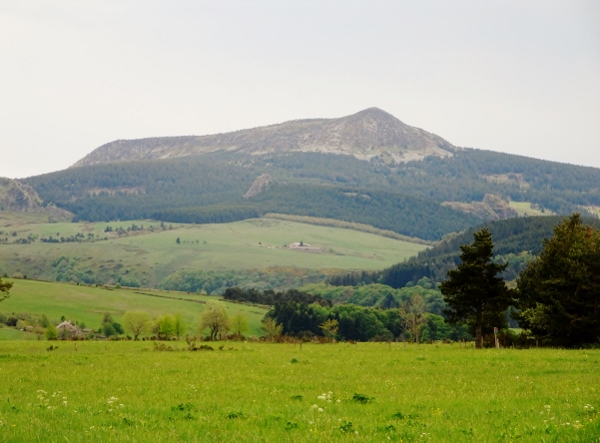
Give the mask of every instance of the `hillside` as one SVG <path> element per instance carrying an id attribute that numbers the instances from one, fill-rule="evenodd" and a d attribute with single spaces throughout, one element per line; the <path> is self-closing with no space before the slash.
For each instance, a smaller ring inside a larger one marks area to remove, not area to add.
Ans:
<path id="1" fill-rule="evenodd" d="M 74 164 L 73 167 L 87 166 L 115 162 L 180 158 L 218 151 L 236 152 L 245 154 L 260 155 L 290 152 L 315 152 L 353 155 L 357 158 L 368 160 L 374 157 L 381 157 L 396 162 L 402 162 L 421 159 L 431 155 L 443 157 L 451 156 L 457 148 L 441 138 L 425 131 L 405 124 L 393 116 L 377 108 L 370 108 L 350 116 L 333 119 L 296 120 L 274 125 L 216 135 L 150 138 L 138 140 L 118 140 L 102 146 Z"/>
<path id="2" fill-rule="evenodd" d="M 331 226 L 318 226 L 290 221 L 270 219 L 254 219 L 228 224 L 183 225 L 147 221 L 96 223 L 32 223 L 27 220 L 8 218 L 0 220 L 0 274 L 19 275 L 52 281 L 77 282 L 89 284 L 117 284 L 135 287 L 160 287 L 198 292 L 219 293 L 227 287 L 235 285 L 244 286 L 253 285 L 264 289 L 292 287 L 309 282 L 323 281 L 328 275 L 360 269 L 381 269 L 425 249 L 424 245 L 363 232 Z M 317 249 L 315 253 L 294 250 L 289 247 L 292 243 L 303 241 Z"/>
<path id="3" fill-rule="evenodd" d="M 484 227 L 489 228 L 494 242 L 494 252 L 495 260 L 510 264 L 504 273 L 504 278 L 508 280 L 514 280 L 524 265 L 541 251 L 544 239 L 553 237 L 554 227 L 565 218 L 561 216 L 536 216 L 534 217 L 522 217 L 490 222 L 472 227 L 465 231 L 448 237 L 434 247 L 421 251 L 417 255 L 383 270 L 374 272 L 351 273 L 344 276 L 334 276 L 329 281 L 335 285 L 356 285 L 362 283 L 381 283 L 396 288 L 401 288 L 408 284 L 416 284 L 420 279 L 427 278 L 430 284 L 435 284 L 446 279 L 448 270 L 455 268 L 460 262 L 460 245 L 473 243 L 473 233 Z M 586 218 L 581 221 L 600 229 L 600 221 L 596 218 Z"/>
<path id="4" fill-rule="evenodd" d="M 166 291 L 117 289 L 110 287 L 91 287 L 80 285 L 34 281 L 17 279 L 13 281 L 11 296 L 0 305 L 0 313 L 21 313 L 46 315 L 50 321 L 58 322 L 61 316 L 73 321 L 83 322 L 88 327 L 94 329 L 100 328 L 103 314 L 109 312 L 118 323 L 125 312 L 142 310 L 149 313 L 154 319 L 165 314 L 181 313 L 189 327 L 187 333 L 193 336 L 196 332 L 196 324 L 207 301 L 217 301 L 215 297 Z M 262 336 L 261 321 L 268 309 L 264 308 L 220 301 L 231 316 L 241 312 L 248 318 L 250 328 L 249 335 Z M 24 334 L 14 337 L 15 329 L 0 328 L 0 340 L 7 339 L 24 338 L 37 339 L 32 333 L 29 337 Z"/>

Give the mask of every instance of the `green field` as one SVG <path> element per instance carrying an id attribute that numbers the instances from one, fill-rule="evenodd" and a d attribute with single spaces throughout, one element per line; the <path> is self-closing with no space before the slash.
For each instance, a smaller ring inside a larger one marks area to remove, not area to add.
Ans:
<path id="1" fill-rule="evenodd" d="M 554 215 L 554 212 L 547 210 L 543 212 L 539 209 L 532 206 L 532 203 L 528 202 L 522 202 L 510 201 L 509 206 L 517 212 L 518 216 L 531 216 L 550 215 Z"/>
<path id="2" fill-rule="evenodd" d="M 0 304 L 0 312 L 13 313 L 45 314 L 52 321 L 56 322 L 63 316 L 69 320 L 83 322 L 89 328 L 96 329 L 100 327 L 104 313 L 110 313 L 118 323 L 125 312 L 140 310 L 147 312 L 154 318 L 167 314 L 180 313 L 188 325 L 190 335 L 196 335 L 196 324 L 207 301 L 218 301 L 217 297 L 175 292 L 110 288 L 81 286 L 69 284 L 52 283 L 26 280 L 9 280 L 14 282 L 10 297 Z M 220 301 L 225 306 L 230 316 L 241 312 L 247 317 L 250 329 L 247 335 L 262 336 L 261 322 L 267 310 L 265 308 Z M 0 339 L 10 340 L 20 338 L 36 339 L 33 334 L 28 334 L 5 327 L 0 330 Z"/>
<path id="3" fill-rule="evenodd" d="M 72 266 L 81 271 L 91 270 L 106 284 L 117 275 L 126 275 L 141 282 L 143 286 L 153 287 L 169 274 L 181 270 L 260 270 L 274 267 L 334 271 L 355 269 L 360 270 L 382 269 L 416 254 L 427 246 L 354 230 L 271 219 L 253 219 L 227 224 L 187 225 L 175 224 L 161 229 L 160 223 L 147 221 L 98 223 L 32 223 L 25 219 L 16 220 L 5 215 L 0 220 L 0 227 L 7 242 L 0 244 L 0 271 L 12 276 L 16 273 L 43 280 L 56 280 L 58 264 L 62 256 L 70 258 Z M 58 243 L 42 243 L 39 239 L 27 244 L 17 244 L 13 242 L 31 236 L 56 238 L 73 236 L 79 233 L 86 239 L 93 238 L 97 241 Z M 290 250 L 287 246 L 300 241 L 320 249 L 317 253 Z M 116 230 L 120 227 L 126 229 L 134 224 L 144 227 L 144 231 L 133 232 L 118 237 Z M 114 230 L 109 233 L 104 232 L 108 225 Z"/>
<path id="4" fill-rule="evenodd" d="M 47 351 L 50 341 L 0 341 L 0 432 L 5 442 L 38 441 L 122 441 L 271 442 L 385 441 L 408 442 L 600 442 L 600 375 L 597 370 L 600 350 L 569 351 L 553 349 L 509 350 L 476 350 L 455 345 L 350 344 L 302 345 L 228 342 L 212 343 L 216 350 L 192 352 L 185 350 L 155 351 L 149 342 L 55 342 L 57 350 Z"/>

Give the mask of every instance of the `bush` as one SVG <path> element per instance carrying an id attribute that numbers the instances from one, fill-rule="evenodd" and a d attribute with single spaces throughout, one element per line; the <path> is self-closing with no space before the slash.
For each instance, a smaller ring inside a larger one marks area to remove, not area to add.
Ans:
<path id="1" fill-rule="evenodd" d="M 47 340 L 57 340 L 58 338 L 58 333 L 56 327 L 52 324 L 50 324 L 45 330 L 45 335 Z"/>

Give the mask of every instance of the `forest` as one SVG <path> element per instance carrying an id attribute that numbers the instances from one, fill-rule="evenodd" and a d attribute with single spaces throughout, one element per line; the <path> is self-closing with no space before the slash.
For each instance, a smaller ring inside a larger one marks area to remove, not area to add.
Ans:
<path id="1" fill-rule="evenodd" d="M 465 148 L 450 158 L 429 157 L 423 160 L 393 165 L 379 158 L 363 161 L 347 155 L 302 153 L 256 156 L 221 152 L 180 159 L 118 163 L 80 167 L 29 178 L 24 181 L 35 189 L 46 204 L 52 203 L 73 213 L 74 220 L 104 221 L 154 218 L 174 222 L 212 223 L 239 220 L 272 212 L 332 218 L 365 224 L 429 240 L 437 240 L 449 233 L 463 230 L 483 220 L 440 204 L 455 201 L 468 203 L 482 200 L 486 194 L 496 195 L 506 200 L 528 202 L 543 210 L 565 215 L 575 211 L 590 215 L 587 208 L 600 206 L 600 175 L 597 169 L 556 163 L 511 155 Z M 274 180 L 262 193 L 247 199 L 242 198 L 257 177 L 267 172 Z"/>

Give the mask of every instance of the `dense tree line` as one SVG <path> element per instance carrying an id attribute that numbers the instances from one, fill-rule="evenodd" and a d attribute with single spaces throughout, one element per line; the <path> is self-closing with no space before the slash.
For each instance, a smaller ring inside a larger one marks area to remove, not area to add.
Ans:
<path id="1" fill-rule="evenodd" d="M 278 291 L 289 288 L 299 287 L 309 283 L 322 282 L 327 276 L 319 270 L 308 270 L 293 268 L 278 267 L 259 270 L 240 270 L 206 271 L 200 270 L 194 271 L 180 270 L 168 275 L 156 286 L 161 289 L 191 292 L 202 292 L 213 295 L 221 295 L 229 288 L 238 287 L 244 290 L 271 291 Z"/>
<path id="2" fill-rule="evenodd" d="M 222 294 L 225 300 L 262 304 L 274 306 L 265 317 L 282 326 L 281 333 L 285 335 L 306 338 L 328 336 L 328 331 L 323 325 L 331 321 L 336 325 L 334 334 L 329 330 L 332 338 L 344 340 L 366 341 L 375 340 L 384 341 L 398 339 L 410 339 L 415 341 L 471 338 L 465 327 L 444 325 L 442 316 L 430 313 L 434 310 L 441 313 L 439 299 L 431 303 L 423 303 L 419 322 L 412 324 L 409 320 L 414 314 L 410 307 L 416 292 L 404 294 L 390 305 L 381 304 L 377 307 L 357 305 L 347 300 L 342 301 L 329 291 L 335 291 L 336 288 L 314 285 L 299 290 L 291 290 L 278 292 L 270 291 L 259 291 L 255 289 L 229 288 Z M 386 288 L 371 288 L 378 293 L 384 292 Z M 427 292 L 423 287 L 418 292 Z M 387 296 L 391 295 L 388 288 Z"/>

